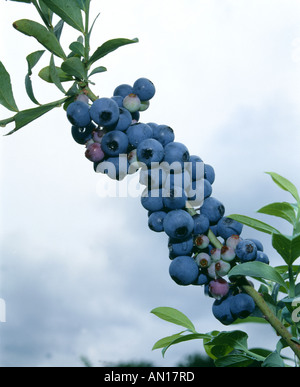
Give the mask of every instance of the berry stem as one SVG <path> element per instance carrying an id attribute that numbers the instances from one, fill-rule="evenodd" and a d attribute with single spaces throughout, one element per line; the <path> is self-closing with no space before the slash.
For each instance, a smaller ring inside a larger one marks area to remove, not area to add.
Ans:
<path id="1" fill-rule="evenodd" d="M 300 361 L 300 345 L 294 341 L 292 335 L 281 322 L 273 313 L 263 298 L 263 296 L 256 291 L 248 282 L 245 277 L 241 277 L 238 281 L 238 285 L 248 294 L 252 297 L 260 311 L 263 313 L 264 317 L 287 344 L 291 348 Z"/>

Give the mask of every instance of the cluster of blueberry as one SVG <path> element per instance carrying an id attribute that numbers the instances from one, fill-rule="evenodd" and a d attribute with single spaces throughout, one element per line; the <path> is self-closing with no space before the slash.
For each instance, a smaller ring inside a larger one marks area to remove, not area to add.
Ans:
<path id="1" fill-rule="evenodd" d="M 152 123 L 143 124 L 139 121 L 141 112 L 147 109 L 155 93 L 155 88 L 152 82 L 145 78 L 139 78 L 132 86 L 123 83 L 115 89 L 112 98 L 99 98 L 90 106 L 85 95 L 81 96 L 67 107 L 67 116 L 72 125 L 72 135 L 75 141 L 86 146 L 85 156 L 93 162 L 95 171 L 107 174 L 111 179 L 122 180 L 129 174 L 140 171 L 140 183 L 146 186 L 141 196 L 141 204 L 148 212 L 148 227 L 155 232 L 165 232 L 168 237 L 169 257 L 171 261 L 169 271 L 171 277 L 178 285 L 203 285 L 207 295 L 214 298 L 213 315 L 224 324 L 230 324 L 237 318 L 245 318 L 253 312 L 255 307 L 254 300 L 235 285 L 223 279 L 234 265 L 254 260 L 269 263 L 268 257 L 263 251 L 263 247 L 260 241 L 240 238 L 243 225 L 225 216 L 225 207 L 221 202 L 212 196 L 212 188 L 215 178 L 214 168 L 195 155 L 191 155 L 185 145 L 175 141 L 174 131 L 169 126 Z M 222 248 L 214 247 L 211 235 L 223 238 Z"/>

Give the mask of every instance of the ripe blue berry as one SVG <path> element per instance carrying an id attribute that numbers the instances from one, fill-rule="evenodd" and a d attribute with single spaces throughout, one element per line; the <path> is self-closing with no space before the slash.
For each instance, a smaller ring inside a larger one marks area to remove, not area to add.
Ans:
<path id="1" fill-rule="evenodd" d="M 95 126 L 94 124 L 90 123 L 90 125 L 81 128 L 73 125 L 71 129 L 71 133 L 73 138 L 77 143 L 82 145 L 92 138 L 93 131 L 94 131 L 96 127 Z"/>
<path id="2" fill-rule="evenodd" d="M 113 130 L 113 131 L 106 133 L 103 137 L 101 144 L 102 149 L 105 153 L 107 155 L 113 157 L 120 155 L 118 154 L 123 154 L 127 153 L 128 143 L 128 138 L 126 134 L 124 132 L 116 130 Z"/>
<path id="3" fill-rule="evenodd" d="M 89 105 L 84 102 L 80 101 L 75 101 L 70 104 L 67 108 L 67 117 L 69 121 L 70 121 L 72 125 L 82 128 L 87 127 L 91 122 L 90 110 Z"/>
<path id="4" fill-rule="evenodd" d="M 129 164 L 127 158 L 127 156 L 122 154 L 117 157 L 110 157 L 107 159 L 99 163 L 96 167 L 96 172 L 105 174 L 112 179 L 120 181 L 123 180 L 128 173 Z"/>
<path id="5" fill-rule="evenodd" d="M 208 197 L 210 198 L 205 199 L 203 204 L 200 209 L 200 213 L 201 213 L 207 216 L 209 220 L 212 224 L 216 224 L 223 216 L 225 212 L 225 208 L 223 204 L 219 201 L 213 197 Z"/>
<path id="6" fill-rule="evenodd" d="M 166 216 L 166 212 L 162 211 L 157 211 L 151 213 L 148 219 L 148 225 L 151 230 L 155 232 L 163 232 L 164 230 L 163 224 L 165 216 Z"/>
<path id="7" fill-rule="evenodd" d="M 243 240 L 238 243 L 235 252 L 237 256 L 241 261 L 242 262 L 247 262 L 252 261 L 256 259 L 257 249 L 255 243 L 249 240 Z"/>
<path id="8" fill-rule="evenodd" d="M 253 313 L 255 309 L 255 303 L 252 297 L 245 293 L 240 293 L 236 295 L 234 295 L 231 299 L 230 308 L 231 314 L 232 314 L 234 318 L 238 318 L 243 319 L 247 317 Z"/>
<path id="9" fill-rule="evenodd" d="M 100 98 L 95 101 L 92 105 L 90 109 L 90 113 L 92 120 L 102 127 L 114 125 L 118 121 L 119 117 L 119 107 L 117 103 L 113 100 L 110 98 Z"/>
<path id="10" fill-rule="evenodd" d="M 137 147 L 137 157 L 139 161 L 144 163 L 145 165 L 149 167 L 152 163 L 157 163 L 161 162 L 164 156 L 164 149 L 161 143 L 156 140 L 152 138 L 149 138 L 142 141 L 141 141 Z"/>
<path id="11" fill-rule="evenodd" d="M 155 87 L 153 83 L 149 80 L 145 78 L 140 78 L 134 82 L 133 89 L 133 93 L 137 95 L 140 99 L 142 101 L 149 101 L 155 94 Z"/>
<path id="12" fill-rule="evenodd" d="M 128 129 L 132 122 L 132 117 L 130 112 L 126 109 L 121 107 L 120 109 L 119 107 L 119 118 L 117 122 L 114 125 L 105 127 L 106 130 L 116 130 L 125 131 Z"/>
<path id="13" fill-rule="evenodd" d="M 257 251 L 256 257 L 255 260 L 256 261 L 262 262 L 266 264 L 269 264 L 269 259 L 267 255 L 266 253 L 265 255 L 265 253 L 261 251 Z"/>
<path id="14" fill-rule="evenodd" d="M 133 91 L 133 87 L 128 84 L 122 84 L 115 88 L 113 95 L 116 96 L 120 96 L 124 98 L 128 95 L 132 93 Z"/>
<path id="15" fill-rule="evenodd" d="M 185 194 L 183 189 L 180 187 L 174 187 L 169 190 L 165 190 L 164 193 L 163 202 L 165 207 L 172 210 L 179 209 L 181 209 L 185 207 L 187 198 Z"/>
<path id="16" fill-rule="evenodd" d="M 135 123 L 128 127 L 127 132 L 126 132 L 128 136 L 129 142 L 133 147 L 137 148 L 140 143 L 144 140 L 147 139 L 152 138 L 153 132 L 152 128 L 146 124 L 142 123 Z"/>
<path id="17" fill-rule="evenodd" d="M 191 237 L 187 239 L 182 241 L 179 241 L 176 239 L 169 238 L 168 246 L 169 250 L 169 255 L 171 259 L 172 259 L 178 256 L 184 256 L 191 255 L 193 247 L 193 238 Z"/>
<path id="18" fill-rule="evenodd" d="M 209 224 L 209 220 L 207 216 L 201 213 L 202 214 L 197 214 L 193 216 L 194 224 L 194 230 L 193 232 L 195 235 L 204 234 L 208 231 L 210 223 Z"/>
<path id="19" fill-rule="evenodd" d="M 177 142 L 169 142 L 165 147 L 165 153 L 164 162 L 168 164 L 175 172 L 179 172 L 183 170 L 184 164 L 185 163 L 189 162 L 189 158 L 190 158 L 189 152 L 187 148 L 184 144 Z"/>
<path id="20" fill-rule="evenodd" d="M 170 237 L 174 239 L 178 239 L 183 240 L 188 238 L 191 234 L 193 230 L 194 226 L 194 222 L 192 217 L 189 213 L 181 209 L 176 210 L 171 210 L 166 216 L 164 222 L 164 227 L 166 234 Z"/>
<path id="21" fill-rule="evenodd" d="M 141 203 L 144 208 L 149 211 L 153 211 L 153 212 L 162 210 L 164 208 L 163 201 L 163 193 L 161 189 L 157 189 L 149 190 L 146 188 L 143 192 L 141 196 Z M 165 224 L 165 219 L 164 222 Z"/>
<path id="22" fill-rule="evenodd" d="M 232 219 L 227 217 L 222 217 L 218 222 L 218 235 L 222 237 L 222 238 L 226 240 L 227 239 L 233 235 L 240 235 L 242 231 L 243 227 L 243 225 L 235 220 Z"/>
<path id="23" fill-rule="evenodd" d="M 204 178 L 205 178 L 212 184 L 214 183 L 215 179 L 215 173 L 214 169 L 211 165 L 207 164 L 205 164 L 204 167 Z"/>
<path id="24" fill-rule="evenodd" d="M 255 243 L 256 246 L 258 251 L 262 251 L 263 253 L 264 249 L 263 245 L 259 240 L 255 239 L 249 238 L 247 239 Z"/>
<path id="25" fill-rule="evenodd" d="M 172 128 L 166 125 L 157 125 L 153 131 L 153 137 L 157 140 L 164 146 L 171 142 L 173 142 L 175 138 L 174 132 Z"/>
<path id="26" fill-rule="evenodd" d="M 198 277 L 199 273 L 199 269 L 196 263 L 192 257 L 188 256 L 177 256 L 171 263 L 169 269 L 169 273 L 171 277 L 177 284 L 185 286 L 189 285 L 196 281 Z"/>
<path id="27" fill-rule="evenodd" d="M 204 165 L 203 161 L 200 157 L 195 155 L 191 155 L 190 158 L 189 163 L 190 163 L 189 167 L 192 180 L 195 181 L 199 180 L 204 178 Z"/>
<path id="28" fill-rule="evenodd" d="M 233 296 L 229 295 L 225 299 L 215 300 L 212 307 L 212 311 L 215 318 L 220 321 L 223 325 L 228 325 L 232 324 L 235 320 L 231 312 L 231 301 Z"/>

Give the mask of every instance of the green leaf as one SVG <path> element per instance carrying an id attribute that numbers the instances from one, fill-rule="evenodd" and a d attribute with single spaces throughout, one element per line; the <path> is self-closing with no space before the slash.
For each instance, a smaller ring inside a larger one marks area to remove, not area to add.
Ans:
<path id="1" fill-rule="evenodd" d="M 51 81 L 57 86 L 57 88 L 65 94 L 66 92 L 63 87 L 61 83 L 57 68 L 56 68 L 54 60 L 54 56 L 52 54 L 51 56 L 49 69 Z"/>
<path id="2" fill-rule="evenodd" d="M 86 70 L 84 65 L 80 59 L 76 57 L 71 57 L 73 58 L 69 58 L 62 63 L 61 67 L 64 72 L 69 75 L 74 76 L 79 79 L 82 80 L 86 80 L 87 76 Z"/>
<path id="3" fill-rule="evenodd" d="M 80 56 L 84 57 L 85 53 L 85 49 L 82 43 L 81 43 L 77 41 L 72 43 L 71 43 L 69 47 L 70 50 L 76 54 Z"/>
<path id="4" fill-rule="evenodd" d="M 229 354 L 223 357 L 216 359 L 215 364 L 216 367 L 248 367 L 252 364 L 257 360 L 256 358 L 244 353 L 232 353 L 234 354 Z"/>
<path id="5" fill-rule="evenodd" d="M 249 323 L 270 324 L 263 318 L 261 317 L 254 317 L 250 316 L 244 319 L 238 319 L 233 322 L 232 325 L 235 325 Z"/>
<path id="6" fill-rule="evenodd" d="M 297 201 L 299 204 L 300 200 L 299 194 L 297 190 L 297 189 L 293 183 L 292 183 L 287 179 L 276 173 L 272 172 L 265 172 L 270 175 L 274 182 L 282 189 L 292 194 L 292 195 Z"/>
<path id="7" fill-rule="evenodd" d="M 288 265 L 292 265 L 295 260 L 300 256 L 300 234 L 299 234 L 292 236 L 288 236 L 281 234 L 273 234 L 272 237 L 272 245 L 282 257 L 287 264 Z"/>
<path id="8" fill-rule="evenodd" d="M 251 262 L 247 262 L 242 264 L 239 264 L 233 267 L 228 274 L 228 277 L 237 275 L 248 276 L 258 278 L 262 278 L 270 281 L 275 282 L 286 288 L 286 285 L 281 275 L 272 267 L 264 263 L 256 261 Z"/>
<path id="9" fill-rule="evenodd" d="M 43 0 L 48 7 L 69 25 L 83 33 L 84 29 L 82 15 L 80 5 L 77 0 Z"/>
<path id="10" fill-rule="evenodd" d="M 2 127 L 6 127 L 6 125 L 8 125 L 10 123 L 14 122 L 15 116 L 5 119 L 1 120 L 0 122 L 0 126 Z"/>
<path id="11" fill-rule="evenodd" d="M 45 50 L 41 50 L 32 53 L 27 56 L 26 58 L 28 65 L 28 72 L 25 78 L 25 85 L 26 91 L 28 95 L 32 102 L 38 105 L 40 105 L 40 104 L 37 100 L 34 95 L 31 78 L 32 72 L 32 70 L 34 67 L 38 62 L 42 56 L 44 54 Z"/>
<path id="12" fill-rule="evenodd" d="M 44 68 L 38 74 L 40 78 L 49 83 L 53 83 L 53 82 L 50 75 L 50 66 L 48 66 Z M 59 77 L 60 81 L 60 82 L 64 82 L 71 81 L 73 80 L 72 76 L 69 75 L 64 72 L 61 68 L 57 67 L 56 66 L 57 73 Z"/>
<path id="13" fill-rule="evenodd" d="M 55 26 L 53 30 L 53 32 L 56 37 L 59 42 L 60 40 L 60 39 L 64 25 L 64 21 L 61 19 Z"/>
<path id="14" fill-rule="evenodd" d="M 277 202 L 265 206 L 263 207 L 259 210 L 256 212 L 265 214 L 282 218 L 286 220 L 293 225 L 295 224 L 296 220 L 295 212 L 293 206 L 290 204 L 286 202 L 278 203 Z"/>
<path id="15" fill-rule="evenodd" d="M 59 42 L 54 33 L 48 32 L 47 28 L 37 22 L 26 19 L 22 19 L 13 23 L 14 28 L 26 35 L 33 37 L 39 41 L 44 47 L 52 53 L 61 58 L 67 58 Z"/>
<path id="16" fill-rule="evenodd" d="M 176 334 L 169 336 L 163 338 L 157 341 L 154 345 L 152 349 L 153 350 L 163 348 L 167 346 L 182 335 L 182 333 L 186 332 L 187 331 L 183 331 Z"/>
<path id="17" fill-rule="evenodd" d="M 190 333 L 192 334 L 182 335 L 181 335 L 165 346 L 162 351 L 163 356 L 164 356 L 166 352 L 170 347 L 170 346 L 183 342 L 198 339 L 210 339 L 210 336 L 206 334 L 194 333 Z"/>
<path id="18" fill-rule="evenodd" d="M 96 68 L 90 73 L 89 77 L 95 74 L 100 73 L 107 71 L 107 68 L 106 68 L 102 66 Z"/>
<path id="19" fill-rule="evenodd" d="M 31 3 L 31 0 L 9 0 L 12 1 L 26 3 Z"/>
<path id="20" fill-rule="evenodd" d="M 274 351 L 266 358 L 262 365 L 262 367 L 285 367 L 285 365 L 280 355 L 277 351 Z"/>
<path id="21" fill-rule="evenodd" d="M 41 9 L 43 15 L 45 20 L 50 27 L 52 24 L 53 12 L 48 8 L 43 0 L 39 0 L 40 9 Z"/>
<path id="22" fill-rule="evenodd" d="M 186 316 L 181 312 L 176 309 L 169 307 L 159 307 L 152 310 L 151 313 L 164 320 L 184 327 L 191 330 L 193 332 L 195 332 L 195 328 L 193 324 L 189 319 L 187 316 Z"/>
<path id="23" fill-rule="evenodd" d="M 247 216 L 235 214 L 231 214 L 233 215 L 228 215 L 227 217 L 235 220 L 245 225 L 255 229 L 262 232 L 269 234 L 275 233 L 279 233 L 279 231 L 270 225 L 267 224 L 261 221 Z"/>
<path id="24" fill-rule="evenodd" d="M 88 62 L 88 66 L 91 66 L 93 63 L 122 46 L 138 42 L 137 38 L 131 40 L 122 38 L 118 38 L 120 39 L 113 39 L 106 42 L 99 47 L 97 49 L 91 57 Z"/>
<path id="25" fill-rule="evenodd" d="M 232 351 L 234 349 L 242 351 L 246 351 L 248 350 L 248 346 L 247 342 L 248 338 L 248 334 L 242 331 L 236 330 L 234 331 L 229 332 L 227 331 L 221 332 L 209 342 L 207 342 L 208 345 L 217 347 L 221 346 L 222 347 L 226 347 L 226 352 L 230 350 Z M 213 354 L 215 354 L 213 350 Z"/>
<path id="26" fill-rule="evenodd" d="M 48 104 L 42 105 L 38 107 L 21 111 L 17 113 L 14 117 L 15 125 L 15 129 L 5 135 L 10 135 L 14 133 L 20 129 L 53 109 L 53 108 L 61 106 L 65 101 L 68 98 L 65 98 L 60 100 L 52 102 Z"/>
<path id="27" fill-rule="evenodd" d="M 0 62 L 0 104 L 1 104 L 9 110 L 12 111 L 17 112 L 18 108 L 14 99 L 12 88 L 10 75 L 9 74 L 4 66 L 2 62 Z"/>

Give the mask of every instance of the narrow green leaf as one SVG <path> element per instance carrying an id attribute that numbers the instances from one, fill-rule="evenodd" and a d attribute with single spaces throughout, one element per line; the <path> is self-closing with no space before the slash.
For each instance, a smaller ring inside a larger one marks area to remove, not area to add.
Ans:
<path id="1" fill-rule="evenodd" d="M 300 234 L 299 234 L 292 236 L 286 236 L 282 234 L 273 234 L 272 237 L 272 245 L 282 257 L 288 265 L 292 265 L 295 260 L 299 257 L 300 257 Z"/>
<path id="2" fill-rule="evenodd" d="M 44 47 L 52 53 L 61 58 L 67 58 L 61 46 L 54 33 L 52 33 L 45 27 L 37 22 L 26 19 L 22 19 L 13 23 L 14 28 L 26 35 L 33 37 L 39 41 Z"/>
<path id="3" fill-rule="evenodd" d="M 15 129 L 5 135 L 10 135 L 14 133 L 23 127 L 40 117 L 53 109 L 53 108 L 61 106 L 65 101 L 68 98 L 65 98 L 58 101 L 55 101 L 48 104 L 42 105 L 38 107 L 21 111 L 17 113 L 14 117 L 15 125 Z"/>
<path id="4" fill-rule="evenodd" d="M 52 55 L 51 54 L 50 64 L 49 68 L 51 81 L 57 86 L 57 88 L 65 94 L 66 92 L 63 87 L 61 83 L 57 68 L 56 68 L 54 60 L 54 56 Z"/>
<path id="5" fill-rule="evenodd" d="M 42 56 L 44 54 L 45 50 L 39 50 L 41 51 L 36 51 L 28 55 L 26 58 L 28 65 L 28 72 L 25 78 L 25 86 L 27 94 L 33 103 L 40 105 L 40 104 L 35 97 L 33 90 L 32 82 L 31 80 L 32 70 L 34 67 L 38 62 Z"/>
<path id="6" fill-rule="evenodd" d="M 296 219 L 295 212 L 293 207 L 290 203 L 284 202 L 280 203 L 276 202 L 277 203 L 272 203 L 263 207 L 256 212 L 265 214 L 282 218 L 286 220 L 294 226 Z"/>
<path id="7" fill-rule="evenodd" d="M 31 0 L 9 0 L 12 1 L 26 3 L 31 3 Z"/>
<path id="8" fill-rule="evenodd" d="M 164 347 L 162 351 L 163 356 L 164 356 L 166 352 L 171 346 L 182 342 L 198 339 L 209 339 L 210 337 L 210 336 L 206 334 L 194 333 L 190 333 L 192 334 L 182 335 L 174 339 L 174 340 Z"/>
<path id="9" fill-rule="evenodd" d="M 48 7 L 62 19 L 68 24 L 79 31 L 84 32 L 83 20 L 80 5 L 77 0 L 63 0 L 65 1 L 57 0 L 43 0 Z"/>
<path id="10" fill-rule="evenodd" d="M 233 267 L 228 274 L 229 277 L 238 275 L 247 276 L 258 278 L 261 278 L 275 282 L 286 288 L 286 285 L 281 275 L 272 267 L 264 263 L 256 261 L 251 262 L 247 262 L 242 264 L 239 264 Z"/>
<path id="11" fill-rule="evenodd" d="M 14 122 L 15 116 L 11 117 L 6 119 L 0 120 L 0 126 L 3 127 L 7 127 L 5 126 L 12 122 Z"/>
<path id="12" fill-rule="evenodd" d="M 40 70 L 39 74 L 38 74 L 40 78 L 49 83 L 53 83 L 53 82 L 50 75 L 50 67 L 48 66 Z M 73 80 L 72 76 L 69 75 L 64 72 L 61 68 L 57 67 L 56 66 L 57 73 L 59 77 L 60 81 L 60 82 L 64 82 L 71 81 Z"/>
<path id="13" fill-rule="evenodd" d="M 53 32 L 56 37 L 59 42 L 60 40 L 60 39 L 64 25 L 64 21 L 61 19 L 55 26 L 53 30 Z"/>
<path id="14" fill-rule="evenodd" d="M 43 0 L 39 0 L 40 9 L 41 9 L 43 15 L 49 26 L 53 25 L 52 24 L 53 12 L 48 8 Z"/>
<path id="15" fill-rule="evenodd" d="M 76 0 L 78 4 L 79 7 L 84 11 L 86 10 L 86 6 L 87 0 Z"/>
<path id="16" fill-rule="evenodd" d="M 227 217 L 235 220 L 245 225 L 255 229 L 262 232 L 269 234 L 275 233 L 279 233 L 279 231 L 270 225 L 265 223 L 261 221 L 247 216 L 235 214 L 231 214 L 233 215 L 228 215 Z"/>
<path id="17" fill-rule="evenodd" d="M 176 334 L 169 336 L 163 338 L 157 341 L 154 345 L 152 349 L 153 350 L 163 348 L 167 346 L 176 339 L 180 337 L 182 334 L 183 333 L 187 331 L 183 331 Z"/>
<path id="18" fill-rule="evenodd" d="M 76 57 L 72 57 L 74 58 L 69 58 L 62 63 L 61 67 L 64 72 L 69 75 L 74 76 L 79 79 L 81 80 L 85 80 L 87 79 L 87 75 L 86 70 L 84 65 L 80 59 Z"/>
<path id="19" fill-rule="evenodd" d="M 85 49 L 82 43 L 81 43 L 77 41 L 72 43 L 71 43 L 69 47 L 70 50 L 76 54 L 80 56 L 84 57 L 85 53 Z"/>
<path id="20" fill-rule="evenodd" d="M 119 39 L 113 39 L 106 42 L 99 47 L 97 49 L 91 57 L 88 63 L 90 67 L 93 63 L 122 46 L 138 42 L 137 38 L 131 40 L 122 38 L 117 38 Z"/>
<path id="21" fill-rule="evenodd" d="M 300 200 L 299 194 L 297 190 L 297 189 L 294 184 L 289 181 L 289 180 L 274 172 L 265 172 L 270 175 L 274 182 L 282 189 L 292 194 L 292 195 L 297 201 L 299 204 Z"/>
<path id="22" fill-rule="evenodd" d="M 264 318 L 260 317 L 253 317 L 251 316 L 244 319 L 238 319 L 233 322 L 232 325 L 236 325 L 248 323 L 254 323 L 265 324 L 269 324 Z"/>
<path id="23" fill-rule="evenodd" d="M 107 68 L 106 68 L 102 66 L 96 68 L 90 73 L 89 77 L 95 74 L 100 73 L 107 71 Z"/>
<path id="24" fill-rule="evenodd" d="M 14 99 L 12 88 L 10 75 L 9 74 L 4 66 L 2 62 L 0 62 L 0 104 L 1 104 L 9 110 L 12 111 L 17 112 L 18 108 Z"/>
<path id="25" fill-rule="evenodd" d="M 195 332 L 195 328 L 193 324 L 187 316 L 186 316 L 181 312 L 176 309 L 169 307 L 159 307 L 152 310 L 151 313 L 164 320 L 184 327 L 191 330 L 191 331 Z"/>

